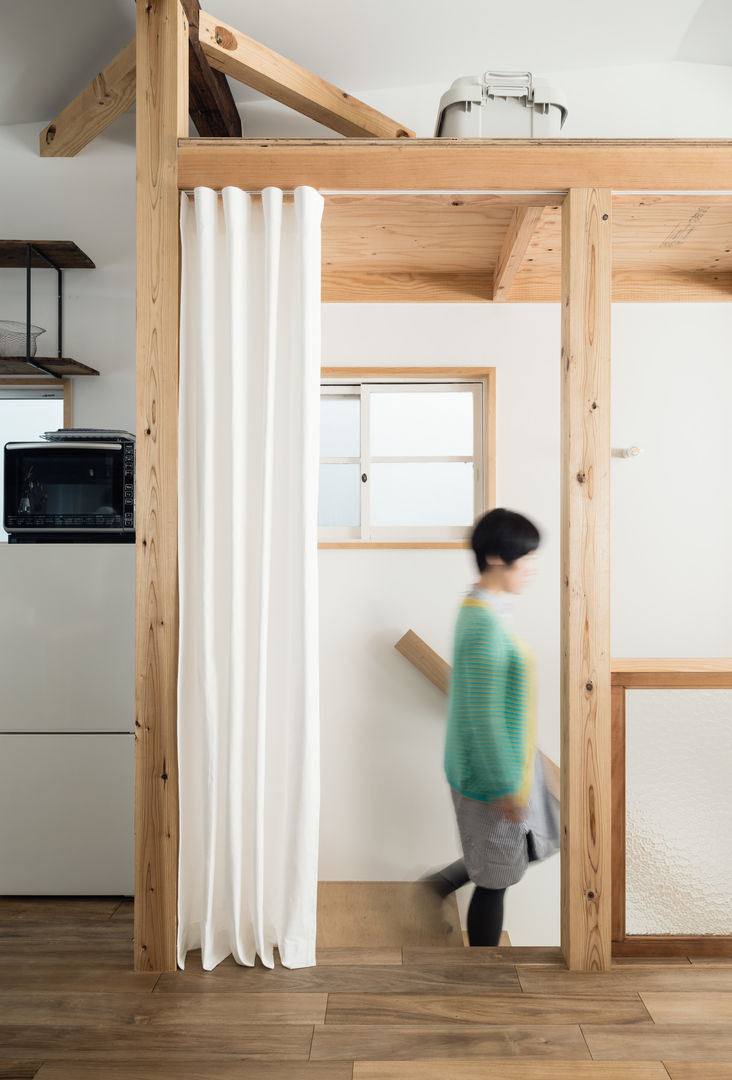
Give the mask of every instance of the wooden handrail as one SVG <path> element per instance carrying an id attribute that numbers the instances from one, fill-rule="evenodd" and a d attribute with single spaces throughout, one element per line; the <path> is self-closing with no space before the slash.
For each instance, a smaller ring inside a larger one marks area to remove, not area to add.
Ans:
<path id="1" fill-rule="evenodd" d="M 396 649 L 440 690 L 447 694 L 452 667 L 410 629 L 395 645 Z M 560 794 L 560 771 L 557 764 L 539 750 L 542 759 L 547 789 L 559 800 Z"/>
<path id="2" fill-rule="evenodd" d="M 732 688 L 732 658 L 664 658 L 658 659 L 633 658 L 611 660 L 611 682 L 613 686 L 629 688 L 710 688 Z"/>

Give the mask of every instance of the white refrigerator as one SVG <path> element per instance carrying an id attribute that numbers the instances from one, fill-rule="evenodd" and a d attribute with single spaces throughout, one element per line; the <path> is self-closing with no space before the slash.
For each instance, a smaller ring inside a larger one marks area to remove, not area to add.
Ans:
<path id="1" fill-rule="evenodd" d="M 133 895 L 134 637 L 134 544 L 0 544 L 0 895 Z"/>

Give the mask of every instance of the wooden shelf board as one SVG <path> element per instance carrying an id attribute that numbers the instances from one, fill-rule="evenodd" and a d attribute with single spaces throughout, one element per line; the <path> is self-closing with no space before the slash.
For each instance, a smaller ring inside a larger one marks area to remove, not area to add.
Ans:
<path id="1" fill-rule="evenodd" d="M 71 375 L 100 375 L 99 371 L 72 359 L 53 357 L 37 356 L 32 359 L 38 364 L 54 374 L 66 376 Z M 0 375 L 24 375 L 35 374 L 42 375 L 43 373 L 27 362 L 25 356 L 8 357 L 0 356 Z"/>
<path id="2" fill-rule="evenodd" d="M 63 269 L 95 268 L 95 264 L 73 241 L 0 240 L 0 268 L 26 268 L 26 246 L 29 242 L 57 266 Z M 47 263 L 34 253 L 32 259 L 32 268 L 48 268 Z"/>

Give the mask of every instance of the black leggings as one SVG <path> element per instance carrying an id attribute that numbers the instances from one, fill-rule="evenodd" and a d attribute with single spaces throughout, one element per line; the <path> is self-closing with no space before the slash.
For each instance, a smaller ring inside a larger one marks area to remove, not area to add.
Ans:
<path id="1" fill-rule="evenodd" d="M 505 888 L 501 889 L 492 889 L 476 886 L 468 910 L 467 921 L 468 937 L 470 946 L 498 946 L 502 932 Z"/>

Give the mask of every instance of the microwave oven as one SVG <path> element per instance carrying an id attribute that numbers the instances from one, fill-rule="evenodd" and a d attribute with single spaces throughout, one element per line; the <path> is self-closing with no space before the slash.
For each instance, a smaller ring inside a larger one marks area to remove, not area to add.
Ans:
<path id="1" fill-rule="evenodd" d="M 102 540 L 135 541 L 135 443 L 131 440 L 69 440 L 64 441 L 12 442 L 5 445 L 3 526 L 11 541 L 26 542 L 49 540 Z"/>

